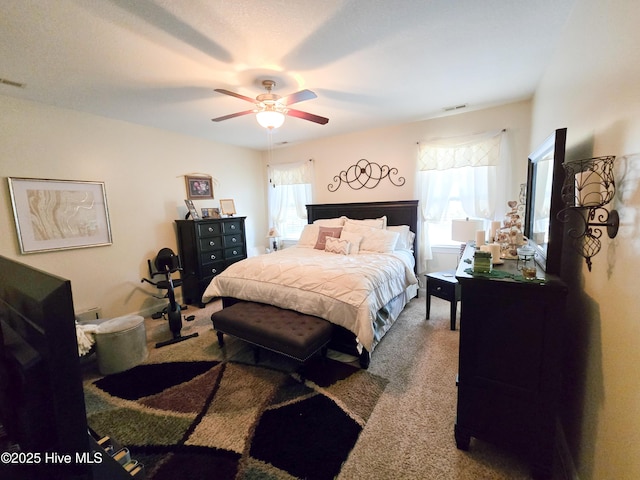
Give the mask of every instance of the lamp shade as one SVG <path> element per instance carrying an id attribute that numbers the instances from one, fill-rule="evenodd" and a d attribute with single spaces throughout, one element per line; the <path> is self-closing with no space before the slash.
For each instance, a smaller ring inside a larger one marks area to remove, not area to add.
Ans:
<path id="1" fill-rule="evenodd" d="M 263 127 L 269 129 L 279 128 L 284 122 L 284 114 L 280 112 L 272 110 L 265 110 L 257 113 L 256 116 L 257 122 Z"/>
<path id="2" fill-rule="evenodd" d="M 468 219 L 452 219 L 452 240 L 462 242 L 467 242 L 474 241 L 476 237 L 476 232 L 483 229 L 484 224 L 484 220 L 472 220 Z"/>
<path id="3" fill-rule="evenodd" d="M 269 229 L 267 236 L 267 238 L 275 238 L 281 236 L 275 227 L 273 227 Z"/>

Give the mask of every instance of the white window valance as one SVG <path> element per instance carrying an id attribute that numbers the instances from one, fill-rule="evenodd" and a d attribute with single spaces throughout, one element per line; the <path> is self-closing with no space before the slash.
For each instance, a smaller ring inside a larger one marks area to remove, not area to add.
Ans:
<path id="1" fill-rule="evenodd" d="M 419 171 L 435 170 L 446 170 L 454 168 L 490 166 L 495 166 L 499 165 L 501 138 L 503 131 L 498 132 L 490 132 L 472 136 L 436 140 L 420 145 Z"/>
<path id="2" fill-rule="evenodd" d="M 313 183 L 313 163 L 310 159 L 306 161 L 269 165 L 268 168 L 268 173 L 270 184 L 273 186 L 309 184 Z"/>

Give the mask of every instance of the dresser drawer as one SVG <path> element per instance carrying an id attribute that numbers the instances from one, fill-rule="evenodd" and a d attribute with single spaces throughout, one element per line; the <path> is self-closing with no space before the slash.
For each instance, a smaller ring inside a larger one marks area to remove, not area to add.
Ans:
<path id="1" fill-rule="evenodd" d="M 240 234 L 242 231 L 242 221 L 240 220 L 235 220 L 233 221 L 224 221 L 222 224 L 222 229 L 224 234 L 229 234 L 236 233 Z"/>
<path id="2" fill-rule="evenodd" d="M 225 263 L 222 261 L 218 261 L 213 263 L 205 265 L 202 265 L 202 275 L 204 279 L 210 280 L 214 276 L 222 272 L 225 268 Z"/>
<path id="3" fill-rule="evenodd" d="M 213 250 L 201 254 L 201 265 L 207 265 L 214 262 L 223 260 L 223 250 Z"/>
<path id="4" fill-rule="evenodd" d="M 198 223 L 196 226 L 197 231 L 197 235 L 199 238 L 208 237 L 216 235 L 220 235 L 222 232 L 222 228 L 220 223 Z"/>
<path id="5" fill-rule="evenodd" d="M 223 242 L 221 236 L 215 236 L 209 237 L 199 239 L 200 250 L 203 252 L 207 252 L 220 249 L 223 247 Z"/>
<path id="6" fill-rule="evenodd" d="M 243 259 L 244 257 L 244 252 L 242 246 L 237 246 L 239 247 L 225 249 L 225 259 L 229 260 L 236 259 Z"/>
<path id="7" fill-rule="evenodd" d="M 241 233 L 239 233 L 235 235 L 227 235 L 223 236 L 223 247 L 226 248 L 238 246 L 241 246 L 243 243 L 243 237 Z"/>

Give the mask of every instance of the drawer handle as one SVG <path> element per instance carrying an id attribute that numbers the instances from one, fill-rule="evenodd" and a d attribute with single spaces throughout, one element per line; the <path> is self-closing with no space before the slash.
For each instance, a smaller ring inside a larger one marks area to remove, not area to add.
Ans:
<path id="1" fill-rule="evenodd" d="M 235 230 L 236 226 L 232 224 L 230 227 L 231 229 Z"/>
<path id="2" fill-rule="evenodd" d="M 235 250 L 233 250 L 233 254 L 236 255 L 239 253 Z"/>
<path id="3" fill-rule="evenodd" d="M 440 286 L 436 287 L 436 289 L 437 291 L 441 291 L 443 289 L 441 288 L 443 287 Z"/>
<path id="4" fill-rule="evenodd" d="M 208 227 L 208 231 L 211 232 L 215 231 L 214 230 L 213 227 L 209 226 L 211 227 Z"/>
<path id="5" fill-rule="evenodd" d="M 211 260 L 215 260 L 216 258 L 217 257 L 213 254 L 210 256 Z"/>
<path id="6" fill-rule="evenodd" d="M 237 242 L 237 240 L 234 236 L 232 239 L 232 242 Z"/>
<path id="7" fill-rule="evenodd" d="M 216 241 L 211 241 L 209 242 L 210 246 L 214 246 L 216 245 L 215 242 Z"/>
<path id="8" fill-rule="evenodd" d="M 214 274 L 217 273 L 217 269 L 214 268 L 210 271 Z"/>

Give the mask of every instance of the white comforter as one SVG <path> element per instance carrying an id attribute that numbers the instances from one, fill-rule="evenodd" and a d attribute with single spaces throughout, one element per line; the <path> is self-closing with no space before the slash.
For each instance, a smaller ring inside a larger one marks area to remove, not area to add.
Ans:
<path id="1" fill-rule="evenodd" d="M 411 265 L 413 257 L 405 251 L 391 254 L 375 253 L 362 253 L 345 256 L 310 248 L 293 247 L 269 254 L 249 258 L 232 265 L 213 279 L 203 294 L 203 303 L 215 297 L 227 296 L 249 301 L 265 303 L 319 317 L 344 327 L 355 334 L 359 342 L 371 353 L 373 346 L 373 320 L 377 311 L 395 297 L 417 282 Z"/>

